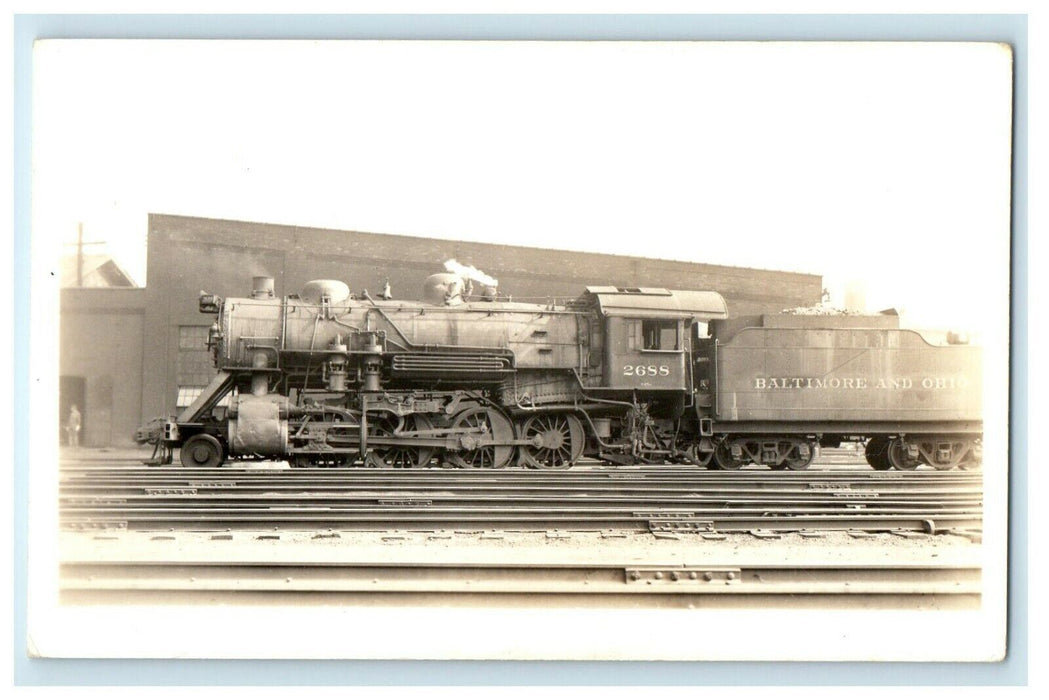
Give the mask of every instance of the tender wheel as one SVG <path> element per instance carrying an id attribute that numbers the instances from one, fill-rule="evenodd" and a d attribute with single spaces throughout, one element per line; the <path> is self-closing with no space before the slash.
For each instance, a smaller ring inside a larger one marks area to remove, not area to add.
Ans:
<path id="1" fill-rule="evenodd" d="M 979 448 L 974 446 L 968 450 L 964 458 L 959 462 L 958 467 L 962 470 L 975 470 L 981 468 L 981 452 Z"/>
<path id="2" fill-rule="evenodd" d="M 382 465 L 394 468 L 415 468 L 428 466 L 437 448 L 425 446 L 403 445 L 405 446 L 388 446 L 376 447 L 372 453 Z M 385 414 L 387 416 L 369 421 L 369 435 L 392 436 L 397 431 L 398 423 L 396 417 L 391 414 Z M 423 431 L 432 429 L 432 423 L 424 416 L 420 414 L 409 414 L 403 418 L 400 429 L 403 432 Z"/>
<path id="3" fill-rule="evenodd" d="M 937 461 L 939 457 L 938 451 L 943 445 L 943 441 L 934 441 L 922 444 L 923 455 L 920 463 L 929 464 L 938 470 L 944 471 L 959 467 L 963 469 L 968 468 L 968 464 L 979 463 L 973 452 L 973 443 L 967 442 L 955 441 L 948 443 L 950 451 L 949 453 L 950 459 L 943 461 Z M 931 461 L 929 455 L 935 456 Z"/>
<path id="4" fill-rule="evenodd" d="M 728 441 L 721 441 L 716 447 L 713 456 L 712 464 L 717 468 L 723 470 L 739 470 L 744 464 L 744 460 L 732 457 L 729 447 Z"/>
<path id="5" fill-rule="evenodd" d="M 185 468 L 203 468 L 207 469 L 219 467 L 223 463 L 225 455 L 221 443 L 213 436 L 206 434 L 199 434 L 191 437 L 180 447 L 180 461 Z"/>
<path id="6" fill-rule="evenodd" d="M 788 455 L 780 467 L 792 470 L 805 470 L 810 466 L 814 459 L 816 452 L 816 447 L 814 443 L 806 443 L 795 446 Z"/>
<path id="7" fill-rule="evenodd" d="M 898 437 L 889 443 L 886 450 L 886 458 L 889 464 L 894 468 L 898 470 L 908 471 L 916 469 L 921 463 L 920 458 L 910 458 L 907 454 L 906 448 L 903 440 Z"/>
<path id="8" fill-rule="evenodd" d="M 522 439 L 531 440 L 532 444 L 521 448 L 523 461 L 527 467 L 538 469 L 566 469 L 577 461 L 582 454 L 585 444 L 585 433 L 581 422 L 573 415 L 565 413 L 535 414 L 525 421 L 521 430 Z"/>
<path id="9" fill-rule="evenodd" d="M 462 468 L 502 468 L 508 464 L 513 454 L 514 449 L 512 445 L 486 445 L 474 447 L 472 443 L 479 439 L 489 439 L 498 442 L 511 442 L 514 438 L 513 424 L 504 416 L 494 409 L 479 407 L 463 411 L 454 420 L 452 426 L 453 434 L 460 431 L 467 433 L 462 437 L 464 449 L 448 453 L 448 459 L 456 466 Z"/>
<path id="10" fill-rule="evenodd" d="M 865 448 L 865 456 L 868 463 L 876 470 L 882 471 L 891 469 L 892 465 L 889 463 L 887 455 L 889 440 L 883 437 L 874 437 L 869 440 Z"/>

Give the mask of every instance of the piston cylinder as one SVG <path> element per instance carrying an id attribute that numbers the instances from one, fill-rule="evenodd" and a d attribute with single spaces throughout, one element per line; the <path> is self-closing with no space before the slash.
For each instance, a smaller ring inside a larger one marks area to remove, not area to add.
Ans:
<path id="1" fill-rule="evenodd" d="M 287 398 L 277 395 L 256 396 L 250 395 L 240 395 L 231 407 L 231 415 L 228 425 L 231 454 L 251 454 L 267 456 L 279 456 L 286 453 L 288 433 L 288 422 L 286 417 L 288 412 Z"/>

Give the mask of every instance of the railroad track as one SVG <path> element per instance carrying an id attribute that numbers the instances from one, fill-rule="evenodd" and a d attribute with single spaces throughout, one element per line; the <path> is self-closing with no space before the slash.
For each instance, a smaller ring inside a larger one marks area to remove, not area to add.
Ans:
<path id="1" fill-rule="evenodd" d="M 66 529 L 193 530 L 230 529 L 419 529 L 464 526 L 507 529 L 612 528 L 659 532 L 713 532 L 825 530 L 976 532 L 982 525 L 982 478 L 979 472 L 878 472 L 835 465 L 807 472 L 771 472 L 767 470 L 707 471 L 684 467 L 574 469 L 563 472 L 454 470 L 274 469 L 248 467 L 201 471 L 176 468 L 107 467 L 78 464 L 63 469 L 60 487 L 61 523 Z"/>
<path id="2" fill-rule="evenodd" d="M 982 477 L 971 472 L 875 472 L 846 454 L 803 473 L 759 469 L 724 472 L 672 466 L 617 468 L 592 465 L 563 472 L 446 470 L 292 469 L 247 464 L 206 471 L 81 461 L 61 465 L 60 517 L 71 543 L 61 562 L 61 600 L 71 603 L 298 603 L 305 604 L 578 605 L 582 595 L 592 605 L 664 607 L 774 605 L 835 605 L 832 601 L 855 597 L 866 607 L 978 606 L 981 595 L 981 572 L 971 556 L 923 557 L 917 549 L 904 558 L 878 555 L 913 537 L 921 548 L 933 546 L 928 534 L 955 533 L 978 542 L 982 519 Z M 822 557 L 829 549 L 868 552 L 867 556 Z M 732 552 L 748 541 L 755 554 L 739 557 Z M 550 561 L 550 554 L 571 551 L 569 561 Z M 871 537 L 869 546 L 847 535 Z M 935 551 L 960 553 L 944 544 Z"/>

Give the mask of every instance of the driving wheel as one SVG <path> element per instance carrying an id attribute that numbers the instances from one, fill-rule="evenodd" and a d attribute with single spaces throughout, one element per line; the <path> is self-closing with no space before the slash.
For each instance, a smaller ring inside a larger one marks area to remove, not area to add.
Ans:
<path id="1" fill-rule="evenodd" d="M 462 449 L 448 453 L 448 459 L 456 466 L 463 468 L 502 468 L 508 464 L 513 454 L 514 448 L 512 444 L 491 444 L 495 443 L 510 443 L 514 438 L 513 424 L 506 417 L 494 409 L 482 407 L 475 407 L 464 411 L 455 417 L 450 431 L 453 435 L 460 434 Z"/>
<path id="2" fill-rule="evenodd" d="M 385 445 L 375 447 L 372 453 L 382 465 L 394 468 L 414 468 L 427 466 L 433 458 L 436 448 L 430 446 L 406 445 Z M 369 436 L 389 437 L 405 432 L 425 431 L 432 429 L 432 424 L 423 414 L 407 414 L 400 422 L 394 414 L 386 413 L 382 416 L 369 420 Z"/>
<path id="3" fill-rule="evenodd" d="M 551 413 L 530 416 L 524 423 L 521 432 L 522 439 L 530 440 L 531 444 L 522 447 L 522 458 L 527 467 L 539 469 L 564 469 L 570 467 L 582 454 L 586 437 L 582 424 L 574 415 L 566 413 Z"/>

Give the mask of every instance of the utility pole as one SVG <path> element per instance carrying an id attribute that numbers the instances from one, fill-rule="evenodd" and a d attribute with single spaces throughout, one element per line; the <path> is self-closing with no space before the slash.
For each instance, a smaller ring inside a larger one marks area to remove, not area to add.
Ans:
<path id="1" fill-rule="evenodd" d="M 106 241 L 93 241 L 85 242 L 83 239 L 83 223 L 78 221 L 78 233 L 76 245 L 77 250 L 76 259 L 76 275 L 77 287 L 83 287 L 84 246 L 100 245 L 104 245 Z"/>

